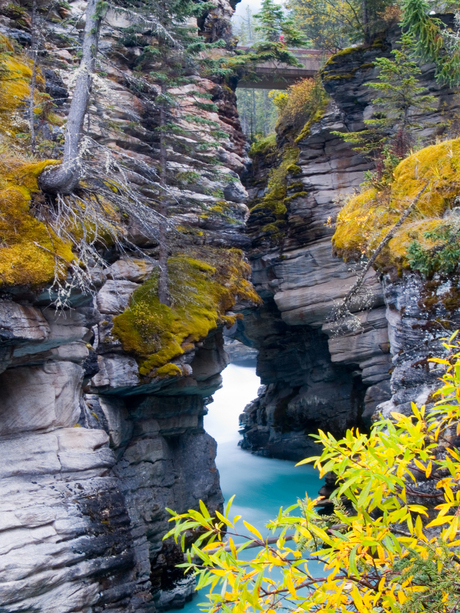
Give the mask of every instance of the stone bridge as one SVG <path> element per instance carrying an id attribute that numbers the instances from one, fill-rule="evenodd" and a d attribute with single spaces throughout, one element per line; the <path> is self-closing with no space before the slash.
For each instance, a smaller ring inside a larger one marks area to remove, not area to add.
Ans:
<path id="1" fill-rule="evenodd" d="M 253 73 L 256 76 L 249 75 L 239 81 L 238 87 L 243 88 L 268 89 L 286 89 L 301 78 L 314 77 L 322 66 L 329 55 L 326 51 L 313 49 L 288 49 L 295 55 L 297 59 L 302 65 L 302 67 L 292 66 L 279 62 L 273 61 L 257 64 Z M 249 50 L 249 47 L 239 46 L 238 49 L 243 50 Z"/>

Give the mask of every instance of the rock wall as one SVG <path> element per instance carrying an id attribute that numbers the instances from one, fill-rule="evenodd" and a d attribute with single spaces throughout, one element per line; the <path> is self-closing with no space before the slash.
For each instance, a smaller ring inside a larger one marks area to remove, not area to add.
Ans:
<path id="1" fill-rule="evenodd" d="M 333 56 L 322 71 L 322 82 L 330 98 L 326 108 L 301 137 L 283 132 L 278 134 L 277 148 L 254 154 L 253 165 L 246 177 L 251 210 L 247 229 L 252 240 L 251 257 L 254 284 L 266 303 L 261 310 L 241 323 L 237 336 L 259 349 L 258 372 L 265 387 L 257 399 L 247 407 L 241 418 L 245 427 L 243 447 L 257 453 L 298 460 L 316 452 L 315 445 L 308 435 L 320 428 L 339 435 L 350 425 L 367 427 L 377 406 L 393 407 L 428 394 L 433 377 L 427 375 L 425 358 L 436 345 L 436 334 L 429 336 L 433 315 L 423 305 L 424 283 L 418 274 L 404 274 L 402 279 L 395 273 L 386 275 L 383 286 L 381 276 L 370 270 L 361 295 L 349 306 L 357 322 L 342 334 L 335 333 L 334 308 L 346 295 L 356 279 L 355 265 L 333 256 L 331 245 L 335 219 L 346 198 L 356 191 L 371 163 L 353 150 L 333 131 L 357 131 L 364 127 L 363 120 L 372 116 L 372 90 L 365 85 L 377 76 L 373 62 L 377 56 L 390 56 L 400 33 L 393 30 L 370 47 L 352 48 Z M 458 105 L 458 94 L 435 82 L 433 65 L 423 65 L 421 80 L 427 92 L 437 97 L 436 110 L 419 118 L 422 126 L 417 133 L 418 142 L 427 144 L 446 134 L 449 115 Z M 295 161 L 287 167 L 284 219 L 271 208 L 263 208 L 271 169 L 281 167 L 288 155 Z M 278 234 L 272 230 L 278 224 Z"/>
<path id="2" fill-rule="evenodd" d="M 182 257 L 190 250 L 211 250 L 218 259 L 241 263 L 232 270 L 240 290 L 230 300 L 227 288 L 221 314 L 208 324 L 209 334 L 191 333 L 161 374 L 156 367 L 141 375 L 137 353 L 127 350 L 113 329 L 114 319 L 137 301 L 133 294 L 146 284 L 157 264 L 157 241 L 131 220 L 125 218 L 123 231 L 130 241 L 124 252 L 100 245 L 100 255 L 106 266 L 96 265 L 88 271 L 92 278 L 93 294 L 74 287 L 65 307 L 56 310 L 56 292 L 49 285 L 8 281 L 2 271 L 0 293 L 0 353 L 1 357 L 0 440 L 0 611 L 7 613 L 29 611 L 138 613 L 180 606 L 194 588 L 173 568 L 180 558 L 178 546 L 161 541 L 168 528 L 166 506 L 182 513 L 202 500 L 213 510 L 223 503 L 215 461 L 216 443 L 202 428 L 207 399 L 221 384 L 220 373 L 226 365 L 222 333 L 225 317 L 234 322 L 234 311 L 246 306 L 243 287 L 250 287 L 241 272 L 245 265 L 235 248 L 248 244 L 242 230 L 247 212 L 245 191 L 237 175 L 244 167 L 244 139 L 238 123 L 234 94 L 227 86 L 196 76 L 193 84 L 182 88 L 185 111 L 190 112 L 187 95 L 190 88 L 208 93 L 219 109 L 205 114 L 227 135 L 215 152 L 207 153 L 181 147 L 180 137 L 168 152 L 169 171 L 177 176 L 193 172 L 199 179 L 170 185 L 174 203 L 169 212 L 171 223 L 183 233 Z M 135 46 L 120 47 L 124 15 L 109 13 L 102 35 L 99 70 L 86 129 L 88 135 L 128 162 L 139 192 L 155 189 L 149 169 L 157 167 L 159 151 L 156 118 L 151 106 L 158 88 L 153 83 L 150 97 L 138 88 L 134 67 L 142 49 Z M 67 112 L 74 69 L 78 66 L 79 20 L 84 3 L 75 2 L 67 8 L 38 14 L 44 43 L 39 84 L 55 100 L 54 122 L 37 121 L 38 142 L 50 154 L 61 157 L 63 122 Z M 30 20 L 23 9 L 1 6 L 0 31 L 16 41 L 9 49 L 6 60 L 13 56 L 25 74 L 22 86 L 27 93 L 30 71 L 19 44 L 30 44 Z M 227 0 L 217 0 L 201 26 L 210 41 L 230 33 L 228 19 L 233 10 Z M 1 128 L 1 141 L 19 156 L 16 137 Z M 36 208 L 44 204 L 32 178 L 27 185 Z M 203 264 L 202 273 L 211 279 L 214 268 Z M 26 236 L 19 248 L 27 255 L 30 241 Z M 24 124 L 24 110 L 18 105 L 17 115 Z"/>
<path id="3" fill-rule="evenodd" d="M 133 611 L 155 610 L 151 596 L 174 586 L 168 574 L 178 552 L 170 545 L 163 545 L 162 538 L 168 528 L 164 508 L 186 509 L 197 505 L 200 497 L 214 509 L 222 504 L 215 462 L 215 441 L 202 430 L 203 399 L 200 393 L 184 395 L 177 389 L 169 396 L 135 395 L 133 371 L 135 363 L 131 358 L 131 373 L 122 354 L 111 358 L 110 395 L 99 395 L 98 383 L 106 384 L 100 373 L 94 374 L 94 361 L 90 360 L 94 339 L 93 327 L 102 319 L 96 309 L 86 305 L 68 312 L 23 305 L 5 300 L 0 303 L 2 330 L 3 372 L 0 376 L 3 393 L 0 408 L 0 445 L 3 461 L 0 469 L 2 500 L 0 547 L 2 566 L 0 590 L 3 611 Z M 222 358 L 213 368 L 217 372 L 225 363 L 218 334 L 207 341 L 207 351 L 214 351 Z"/>

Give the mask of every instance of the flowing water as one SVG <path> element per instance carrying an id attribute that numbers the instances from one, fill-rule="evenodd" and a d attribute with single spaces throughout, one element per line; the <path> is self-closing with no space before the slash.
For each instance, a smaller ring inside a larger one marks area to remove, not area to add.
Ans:
<path id="1" fill-rule="evenodd" d="M 234 494 L 235 498 L 230 516 L 242 515 L 244 520 L 256 526 L 263 534 L 267 533 L 265 526 L 268 521 L 277 516 L 280 506 L 286 507 L 296 503 L 298 497 L 304 497 L 306 492 L 311 497 L 316 497 L 322 482 L 318 479 L 317 472 L 310 466 L 297 467 L 291 462 L 256 456 L 238 447 L 239 434 L 238 433 L 239 417 L 247 403 L 256 397 L 260 381 L 253 368 L 229 365 L 223 373 L 223 388 L 214 393 L 214 401 L 209 407 L 209 412 L 205 419 L 205 428 L 218 442 L 217 461 L 222 491 L 226 501 Z M 199 611 L 199 604 L 206 599 L 204 593 L 199 593 L 182 609 L 187 613 L 195 613 Z"/>

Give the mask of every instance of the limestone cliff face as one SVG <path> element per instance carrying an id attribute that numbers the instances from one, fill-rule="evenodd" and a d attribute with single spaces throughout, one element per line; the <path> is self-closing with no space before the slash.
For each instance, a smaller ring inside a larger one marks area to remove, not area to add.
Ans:
<path id="1" fill-rule="evenodd" d="M 378 56 L 389 55 L 398 37 L 398 32 L 389 32 L 386 38 L 371 47 L 351 49 L 332 57 L 322 71 L 322 80 L 330 99 L 321 117 L 284 154 L 294 156 L 294 163 L 286 168 L 285 218 L 263 205 L 267 198 L 267 179 L 270 168 L 280 168 L 283 162 L 273 149 L 268 155 L 256 154 L 246 182 L 253 203 L 247 228 L 252 239 L 251 261 L 255 286 L 264 299 L 264 308 L 241 324 L 239 336 L 259 349 L 258 371 L 266 389 L 247 407 L 242 417 L 245 428 L 243 447 L 259 453 L 296 459 L 316 453 L 315 446 L 308 435 L 320 428 L 340 435 L 348 425 L 367 425 L 377 406 L 392 399 L 385 407 L 394 407 L 417 397 L 426 400 L 431 381 L 424 359 L 437 343 L 430 327 L 433 316 L 423 304 L 426 288 L 420 276 L 413 273 L 387 274 L 383 283 L 380 275 L 369 271 L 361 296 L 350 307 L 361 325 L 341 335 L 334 334 L 333 310 L 347 294 L 356 277 L 354 267 L 333 255 L 331 245 L 335 219 L 345 199 L 357 189 L 370 165 L 333 131 L 358 131 L 364 127 L 363 120 L 372 115 L 371 90 L 365 86 L 377 76 L 372 61 Z M 429 93 L 437 97 L 437 110 L 423 117 L 418 135 L 423 143 L 429 144 L 446 131 L 446 117 L 458 103 L 454 92 L 434 82 L 433 65 L 421 66 L 422 81 Z M 278 146 L 283 146 L 285 134 L 278 134 Z M 274 232 L 272 224 L 278 224 L 279 233 Z"/>
<path id="2" fill-rule="evenodd" d="M 2 82 L 1 113 L 15 112 L 18 125 L 2 122 L 1 137 L 7 151 L 0 202 L 9 212 L 11 235 L 4 234 L 0 251 L 0 350 L 1 360 L 0 437 L 0 609 L 6 613 L 15 611 L 142 613 L 181 604 L 192 589 L 173 568 L 180 557 L 177 546 L 161 541 L 168 528 L 165 506 L 181 512 L 203 501 L 213 510 L 223 504 L 215 462 L 216 444 L 203 428 L 206 400 L 221 384 L 220 373 L 226 364 L 222 334 L 224 323 L 234 322 L 235 312 L 257 300 L 247 279 L 249 269 L 238 249 L 248 242 L 242 231 L 247 209 L 239 174 L 244 165 L 244 138 L 240 131 L 233 92 L 221 84 L 196 76 L 194 84 L 182 88 L 183 109 L 189 113 L 189 88 L 210 94 L 218 109 L 205 115 L 228 135 L 213 154 L 186 147 L 179 137 L 168 153 L 169 170 L 176 175 L 170 221 L 182 234 L 183 244 L 175 245 L 172 290 L 184 295 L 191 291 L 196 314 L 170 315 L 177 330 L 163 328 L 148 292 L 156 265 L 157 241 L 129 219 L 119 220 L 129 245 L 121 255 L 111 246 L 100 245 L 102 263 L 90 262 L 93 294 L 75 286 L 65 307 L 56 310 L 56 292 L 52 288 L 56 257 L 69 262 L 73 256 L 66 246 L 54 257 L 43 219 L 33 215 L 45 203 L 36 185 L 36 166 L 26 166 L 18 149 L 16 131 L 27 129 L 21 100 L 29 93 L 30 67 L 19 44 L 30 44 L 30 20 L 21 8 L 15 12 L 10 5 L 1 9 L 0 29 L 10 40 L 2 39 L 8 51 L 0 57 L 7 70 L 14 70 L 21 96 L 7 97 L 9 85 Z M 154 110 L 155 83 L 148 97 L 140 88 L 134 69 L 142 50 L 134 45 L 122 48 L 120 27 L 126 25 L 123 16 L 109 14 L 101 39 L 100 69 L 85 130 L 93 139 L 129 161 L 131 177 L 142 194 L 155 189 L 150 170 L 157 168 L 159 151 Z M 56 100 L 52 122 L 44 119 L 36 123 L 40 142 L 49 156 L 60 157 L 62 130 L 72 86 L 71 74 L 78 63 L 79 28 L 73 28 L 62 17 L 79 19 L 84 3 L 74 3 L 59 13 L 39 17 L 45 42 L 38 88 Z M 233 10 L 226 0 L 217 0 L 201 27 L 211 40 L 229 34 L 228 19 Z M 141 324 L 133 308 L 145 305 Z M 33 229 L 34 235 L 15 232 L 16 227 Z M 117 334 L 113 325 L 125 312 Z M 152 337 L 142 338 L 142 325 Z M 160 334 L 169 332 L 168 343 Z"/>

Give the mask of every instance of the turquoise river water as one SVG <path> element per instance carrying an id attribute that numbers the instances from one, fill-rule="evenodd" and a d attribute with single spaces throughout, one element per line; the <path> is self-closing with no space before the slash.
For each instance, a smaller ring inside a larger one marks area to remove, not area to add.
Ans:
<path id="1" fill-rule="evenodd" d="M 280 506 L 286 507 L 296 503 L 298 497 L 304 497 L 306 492 L 310 497 L 316 497 L 322 482 L 318 479 L 317 472 L 310 466 L 297 467 L 291 462 L 256 456 L 238 447 L 239 436 L 238 432 L 239 416 L 247 404 L 256 397 L 260 381 L 253 368 L 229 365 L 223 373 L 223 387 L 214 394 L 214 401 L 209 407 L 209 412 L 205 419 L 205 428 L 218 442 L 217 460 L 222 490 L 226 501 L 235 494 L 231 515 L 242 515 L 245 520 L 254 525 L 264 534 L 268 532 L 265 528 L 266 523 L 277 515 Z M 187 613 L 196 613 L 201 609 L 198 605 L 206 600 L 205 594 L 201 592 L 181 610 Z"/>

